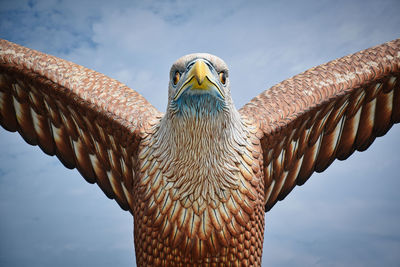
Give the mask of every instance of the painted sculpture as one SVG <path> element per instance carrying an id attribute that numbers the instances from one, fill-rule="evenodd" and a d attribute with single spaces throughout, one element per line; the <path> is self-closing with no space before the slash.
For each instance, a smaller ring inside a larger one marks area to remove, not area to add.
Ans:
<path id="1" fill-rule="evenodd" d="M 232 103 L 228 68 L 222 60 L 210 54 L 192 54 L 180 58 L 171 66 L 167 110 L 163 115 L 135 91 L 116 81 L 101 74 L 70 62 L 23 47 L 4 40 L 0 40 L 0 124 L 9 131 L 18 131 L 28 144 L 39 146 L 47 155 L 56 155 L 67 168 L 76 168 L 89 183 L 97 183 L 109 199 L 115 199 L 122 209 L 131 211 L 133 217 L 137 266 L 261 266 L 265 212 L 270 210 L 278 200 L 284 199 L 296 185 L 302 185 L 315 172 L 322 172 L 336 159 L 344 160 L 356 150 L 363 151 L 379 136 L 384 135 L 400 118 L 400 39 L 321 65 L 284 81 L 263 92 L 239 110 Z"/>

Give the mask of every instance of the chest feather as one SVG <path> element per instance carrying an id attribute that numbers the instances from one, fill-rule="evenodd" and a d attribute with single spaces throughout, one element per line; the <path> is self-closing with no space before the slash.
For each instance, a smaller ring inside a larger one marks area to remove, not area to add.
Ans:
<path id="1" fill-rule="evenodd" d="M 186 137 L 179 133 L 169 133 L 163 132 L 158 124 L 141 144 L 139 155 L 138 181 L 136 187 L 138 206 L 138 212 L 144 225 L 156 232 L 160 240 L 168 247 L 192 254 L 191 257 L 198 258 L 204 257 L 207 253 L 214 254 L 220 251 L 220 247 L 233 247 L 238 245 L 238 238 L 247 228 L 252 227 L 250 221 L 254 220 L 256 207 L 262 202 L 257 189 L 260 183 L 260 170 L 258 162 L 253 155 L 258 153 L 259 146 L 250 140 L 251 133 L 245 130 L 239 134 L 235 132 L 204 132 L 193 127 L 191 131 L 186 131 Z"/>

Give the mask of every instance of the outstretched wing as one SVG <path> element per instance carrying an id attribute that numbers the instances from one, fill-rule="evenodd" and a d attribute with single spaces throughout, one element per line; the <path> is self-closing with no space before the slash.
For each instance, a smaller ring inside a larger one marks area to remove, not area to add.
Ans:
<path id="1" fill-rule="evenodd" d="M 348 158 L 355 150 L 362 151 L 366 150 L 376 138 L 385 134 L 394 123 L 400 123 L 400 38 L 393 41 L 344 57 L 316 67 L 282 82 L 265 91 L 253 99 L 240 110 L 241 115 L 251 118 L 259 124 L 264 157 L 265 207 L 266 211 L 270 210 L 278 200 L 284 199 L 296 185 L 303 185 L 314 171 L 322 173 L 336 158 L 342 160 Z"/>
<path id="2" fill-rule="evenodd" d="M 138 93 L 122 84 L 106 76 L 73 63 L 20 46 L 4 40 L 0 40 L 0 124 L 6 129 L 13 132 L 18 131 L 28 144 L 39 146 L 46 154 L 56 155 L 67 168 L 77 168 L 84 178 L 90 183 L 97 183 L 108 197 L 116 200 L 123 210 L 133 210 L 132 183 L 135 175 L 134 170 L 138 144 L 140 140 L 140 135 L 147 123 L 160 116 L 159 112 Z"/>

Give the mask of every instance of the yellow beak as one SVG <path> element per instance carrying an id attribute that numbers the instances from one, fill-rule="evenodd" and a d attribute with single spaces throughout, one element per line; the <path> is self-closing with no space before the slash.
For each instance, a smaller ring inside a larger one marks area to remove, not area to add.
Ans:
<path id="1" fill-rule="evenodd" d="M 203 84 L 203 87 L 202 84 L 206 76 L 212 75 L 209 69 L 205 63 L 201 60 L 198 61 L 197 60 L 189 73 L 189 77 L 191 73 L 197 80 L 197 85 L 198 85 L 202 88 L 197 88 L 200 89 L 206 89 Z"/>
<path id="2" fill-rule="evenodd" d="M 186 88 L 190 87 L 191 90 L 207 90 L 216 89 L 223 98 L 224 96 L 221 89 L 215 81 L 214 75 L 211 72 L 209 68 L 203 60 L 197 60 L 186 76 L 187 78 L 182 85 L 178 90 L 174 97 L 174 100 L 178 99 L 183 92 L 184 92 Z"/>

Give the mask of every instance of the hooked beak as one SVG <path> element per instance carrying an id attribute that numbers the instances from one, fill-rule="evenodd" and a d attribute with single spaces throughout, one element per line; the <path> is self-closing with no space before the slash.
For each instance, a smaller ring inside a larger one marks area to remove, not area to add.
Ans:
<path id="1" fill-rule="evenodd" d="M 196 90 L 207 91 L 216 90 L 221 97 L 224 98 L 224 95 L 217 81 L 215 76 L 210 70 L 204 60 L 198 59 L 194 64 L 192 68 L 191 68 L 186 76 L 187 77 L 178 90 L 174 97 L 174 101 L 178 99 L 186 89 L 191 90 Z"/>

